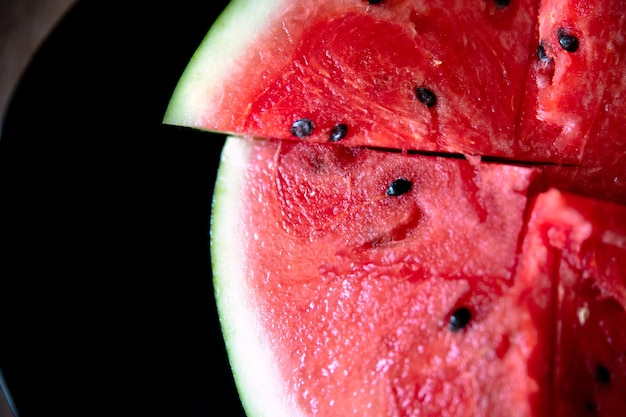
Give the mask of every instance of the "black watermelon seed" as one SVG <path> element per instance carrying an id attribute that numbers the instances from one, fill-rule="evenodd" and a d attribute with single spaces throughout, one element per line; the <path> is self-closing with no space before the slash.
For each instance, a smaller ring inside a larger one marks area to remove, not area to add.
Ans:
<path id="1" fill-rule="evenodd" d="M 495 5 L 500 8 L 504 8 L 510 5 L 510 0 L 495 0 Z"/>
<path id="2" fill-rule="evenodd" d="M 348 130 L 348 126 L 345 124 L 337 124 L 332 130 L 329 139 L 332 142 L 336 142 L 342 140 L 347 134 Z"/>
<path id="3" fill-rule="evenodd" d="M 586 400 L 584 403 L 584 408 L 588 411 L 595 414 L 597 411 L 597 406 L 594 400 Z"/>
<path id="4" fill-rule="evenodd" d="M 466 327 L 471 319 L 472 315 L 470 311 L 467 307 L 460 307 L 452 313 L 450 317 L 449 324 L 449 329 L 453 332 L 457 332 Z"/>
<path id="5" fill-rule="evenodd" d="M 368 3 L 371 4 L 378 4 L 383 2 L 383 0 L 368 0 Z"/>
<path id="6" fill-rule="evenodd" d="M 308 136 L 313 133 L 314 127 L 314 123 L 309 119 L 303 118 L 295 121 L 291 127 L 290 132 L 295 136 L 301 138 Z"/>
<path id="7" fill-rule="evenodd" d="M 563 28 L 558 31 L 558 37 L 560 46 L 566 51 L 572 53 L 577 51 L 579 47 L 579 41 L 577 37 L 573 35 L 567 33 Z"/>
<path id="8" fill-rule="evenodd" d="M 437 99 L 433 91 L 427 88 L 423 87 L 417 87 L 415 90 L 415 94 L 417 99 L 424 104 L 429 108 L 433 107 L 436 103 Z"/>
<path id="9" fill-rule="evenodd" d="M 600 364 L 599 363 L 596 367 L 596 381 L 602 384 L 606 384 L 610 383 L 611 379 L 611 373 L 609 369 L 604 366 Z"/>
<path id="10" fill-rule="evenodd" d="M 537 56 L 539 60 L 540 61 L 545 63 L 549 61 L 549 59 L 546 53 L 545 48 L 543 45 L 543 43 L 539 43 L 537 50 Z"/>
<path id="11" fill-rule="evenodd" d="M 399 196 L 405 194 L 411 190 L 412 186 L 412 182 L 410 180 L 401 177 L 393 181 L 388 187 L 386 191 L 386 196 Z"/>

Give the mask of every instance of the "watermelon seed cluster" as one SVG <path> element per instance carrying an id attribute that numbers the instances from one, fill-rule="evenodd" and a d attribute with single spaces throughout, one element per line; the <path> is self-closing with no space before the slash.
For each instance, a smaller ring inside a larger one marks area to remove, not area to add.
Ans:
<path id="1" fill-rule="evenodd" d="M 315 129 L 315 125 L 313 121 L 307 118 L 303 118 L 295 121 L 292 125 L 290 129 L 291 134 L 296 137 L 301 138 L 305 138 L 311 135 Z M 342 140 L 347 135 L 348 131 L 348 127 L 345 123 L 340 123 L 335 125 L 331 131 L 329 137 L 329 142 L 336 142 Z"/>
<path id="2" fill-rule="evenodd" d="M 559 43 L 562 49 L 570 53 L 575 53 L 579 48 L 579 39 L 575 36 L 569 33 L 565 29 L 561 28 L 557 30 L 557 35 Z M 537 56 L 540 61 L 545 64 L 550 64 L 552 60 L 547 54 L 546 50 L 544 46 L 543 41 L 541 41 L 538 46 L 537 51 Z"/>

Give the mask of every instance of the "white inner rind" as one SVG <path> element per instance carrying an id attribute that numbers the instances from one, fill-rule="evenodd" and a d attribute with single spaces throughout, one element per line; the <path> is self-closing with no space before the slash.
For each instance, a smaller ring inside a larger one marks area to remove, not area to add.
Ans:
<path id="1" fill-rule="evenodd" d="M 165 124 L 193 127 L 202 127 L 202 116 L 211 111 L 207 106 L 211 103 L 220 102 L 211 96 L 217 93 L 223 88 L 224 81 L 232 70 L 241 59 L 241 55 L 250 50 L 249 45 L 256 41 L 256 37 L 275 19 L 271 11 L 281 11 L 278 5 L 285 0 L 232 0 L 224 11 L 214 23 L 187 66 L 174 92 L 164 118 Z"/>
<path id="2" fill-rule="evenodd" d="M 211 225 L 211 253 L 214 279 L 215 295 L 223 333 L 236 384 L 246 413 L 251 417 L 296 417 L 302 415 L 291 402 L 287 394 L 272 352 L 270 341 L 261 324 L 254 305 L 254 299 L 247 284 L 248 277 L 245 259 L 241 258 L 243 246 L 246 238 L 244 206 L 246 179 L 246 168 L 251 147 L 249 140 L 241 138 L 228 138 L 223 151 L 215 187 Z"/>

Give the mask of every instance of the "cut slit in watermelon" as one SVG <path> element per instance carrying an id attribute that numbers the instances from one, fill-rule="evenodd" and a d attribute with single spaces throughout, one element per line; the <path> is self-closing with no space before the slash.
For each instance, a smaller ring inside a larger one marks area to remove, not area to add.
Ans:
<path id="1" fill-rule="evenodd" d="M 521 0 L 504 3 L 481 0 L 443 1 L 396 0 L 373 4 L 360 0 L 337 0 L 331 5 L 314 0 L 260 0 L 253 3 L 235 0 L 214 26 L 185 71 L 165 118 L 167 123 L 241 135 L 292 140 L 300 137 L 292 133 L 292 126 L 302 120 L 312 121 L 312 127 L 305 140 L 323 143 L 333 141 L 346 145 L 484 156 L 530 163 L 546 163 L 546 185 L 626 204 L 626 132 L 621 119 L 626 110 L 626 69 L 622 63 L 626 57 L 626 20 L 620 10 L 626 10 L 626 0 L 605 0 L 591 3 L 586 0 L 551 1 Z M 345 125 L 345 133 L 336 137 L 334 128 Z"/>

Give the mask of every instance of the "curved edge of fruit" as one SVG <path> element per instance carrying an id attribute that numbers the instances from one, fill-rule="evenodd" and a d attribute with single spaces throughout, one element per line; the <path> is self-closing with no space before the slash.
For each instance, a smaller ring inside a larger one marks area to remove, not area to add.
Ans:
<path id="1" fill-rule="evenodd" d="M 230 137 L 226 140 L 222 154 L 215 187 L 211 220 L 211 257 L 215 295 L 223 335 L 229 359 L 240 398 L 247 415 L 257 417 L 298 416 L 300 414 L 281 391 L 281 382 L 271 349 L 271 342 L 264 334 L 253 304 L 253 300 L 246 292 L 245 260 L 240 257 L 246 232 L 242 219 L 246 164 L 251 150 L 249 139 Z"/>
<path id="2" fill-rule="evenodd" d="M 228 73 L 232 71 L 241 54 L 248 50 L 248 45 L 255 41 L 255 34 L 261 33 L 263 28 L 271 22 L 273 16 L 268 11 L 281 9 L 277 5 L 285 0 L 257 0 L 253 2 L 246 0 L 232 0 L 213 24 L 192 57 L 182 75 L 172 95 L 163 120 L 164 124 L 202 128 L 202 115 L 209 111 L 206 107 L 208 103 L 220 101 L 209 98 L 211 94 L 220 94 L 220 89 Z"/>

